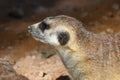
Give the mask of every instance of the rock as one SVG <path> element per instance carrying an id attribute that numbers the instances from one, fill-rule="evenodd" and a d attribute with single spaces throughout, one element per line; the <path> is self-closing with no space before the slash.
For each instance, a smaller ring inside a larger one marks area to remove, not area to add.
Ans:
<path id="1" fill-rule="evenodd" d="M 109 33 L 114 33 L 113 29 L 109 28 L 108 28 L 105 30 Z"/>
<path id="2" fill-rule="evenodd" d="M 65 75 L 67 76 L 61 76 L 56 79 L 57 80 L 71 80 L 69 76 Z"/>
<path id="3" fill-rule="evenodd" d="M 43 73 L 43 76 L 41 77 L 45 77 L 47 74 L 48 73 Z"/>
<path id="4" fill-rule="evenodd" d="M 60 11 L 65 12 L 70 12 L 77 11 L 77 8 L 74 6 L 67 6 L 64 8 L 60 9 Z"/>
<path id="5" fill-rule="evenodd" d="M 0 49 L 4 49 L 5 47 L 6 46 L 1 46 Z"/>
<path id="6" fill-rule="evenodd" d="M 119 4 L 115 3 L 112 5 L 113 10 L 114 9 L 115 10 L 119 10 Z"/>
<path id="7" fill-rule="evenodd" d="M 42 50 L 42 55 L 44 58 L 48 58 L 54 55 L 56 53 L 48 50 L 44 50 L 43 52 Z"/>
<path id="8" fill-rule="evenodd" d="M 13 48 L 13 46 L 8 46 L 7 48 L 8 50 L 12 50 Z"/>
<path id="9" fill-rule="evenodd" d="M 117 12 L 117 16 L 120 16 L 120 10 L 118 11 Z"/>
<path id="10" fill-rule="evenodd" d="M 35 49 L 35 50 L 32 51 L 31 54 L 38 54 L 39 52 L 39 51 Z"/>
<path id="11" fill-rule="evenodd" d="M 40 6 L 36 8 L 35 11 L 36 14 L 47 12 L 47 8 L 43 7 L 44 6 Z"/>
<path id="12" fill-rule="evenodd" d="M 103 20 L 108 20 L 109 19 L 108 16 L 104 15 L 103 17 L 102 15 Z"/>
<path id="13" fill-rule="evenodd" d="M 15 18 L 19 18 L 17 19 L 23 18 L 24 14 L 24 13 L 23 9 L 19 8 L 14 8 L 10 10 L 8 14 L 8 16 Z"/>
<path id="14" fill-rule="evenodd" d="M 88 16 L 89 13 L 87 12 L 85 12 L 81 14 L 83 18 L 84 17 Z"/>
<path id="15" fill-rule="evenodd" d="M 93 21 L 95 22 L 89 22 L 89 25 L 94 26 L 98 26 L 102 24 L 98 21 Z"/>
<path id="16" fill-rule="evenodd" d="M 36 56 L 34 55 L 32 55 L 32 59 L 36 59 Z"/>
<path id="17" fill-rule="evenodd" d="M 12 66 L 8 61 L 0 59 L 0 80 L 30 80 L 25 77 L 16 73 L 16 72 L 12 67 Z"/>
<path id="18" fill-rule="evenodd" d="M 108 34 L 104 31 L 103 31 L 101 32 L 99 33 L 101 34 Z"/>
<path id="19" fill-rule="evenodd" d="M 113 18 L 114 16 L 113 12 L 108 12 L 108 17 Z"/>

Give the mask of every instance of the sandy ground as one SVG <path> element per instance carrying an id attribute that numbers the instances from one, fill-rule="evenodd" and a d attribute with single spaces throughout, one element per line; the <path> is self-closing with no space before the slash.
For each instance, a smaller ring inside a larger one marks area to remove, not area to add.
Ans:
<path id="1" fill-rule="evenodd" d="M 51 57 L 46 59 L 47 58 L 42 57 L 42 51 L 47 50 L 54 52 L 56 51 L 49 46 L 44 44 L 40 42 L 35 41 L 28 32 L 27 30 L 27 26 L 34 23 L 38 22 L 44 18 L 48 16 L 52 16 L 56 15 L 63 14 L 75 17 L 86 25 L 85 28 L 96 33 L 104 34 L 120 32 L 120 1 L 118 0 L 73 0 L 60 0 L 57 2 L 54 1 L 54 6 L 51 2 L 48 7 L 43 0 L 40 0 L 41 4 L 38 5 L 39 0 L 36 0 L 36 2 L 31 0 L 29 4 L 27 2 L 29 0 L 25 0 L 26 2 L 27 3 L 24 3 L 25 8 L 21 8 L 20 6 L 23 6 L 23 4 L 19 5 L 20 10 L 21 9 L 23 9 L 24 13 L 24 15 L 21 14 L 21 11 L 16 18 L 16 16 L 13 16 L 14 11 L 14 9 L 12 13 L 10 8 L 10 13 L 9 17 L 4 15 L 5 14 L 9 13 L 9 9 L 8 12 L 5 7 L 4 13 L 1 13 L 0 30 L 0 45 L 1 43 L 0 50 L 0 58 L 3 58 L 15 63 L 14 68 L 18 73 L 23 75 L 27 77 L 31 80 L 69 80 L 69 78 L 59 79 L 57 77 L 69 75 L 63 65 L 57 54 Z M 26 7 L 26 5 L 33 5 L 30 7 Z M 15 4 L 15 2 L 11 4 Z M 16 15 L 16 11 L 15 9 L 15 13 Z M 0 4 L 2 4 L 1 1 Z M 17 1 L 16 4 L 18 4 Z M 1 6 L 0 9 L 2 8 Z"/>
<path id="2" fill-rule="evenodd" d="M 20 59 L 20 61 L 18 61 L 14 67 L 15 70 L 18 70 L 16 71 L 24 75 L 30 79 L 31 80 L 56 80 L 56 78 L 57 78 L 61 75 L 63 76 L 68 75 L 68 74 L 65 69 L 58 56 L 56 55 L 48 59 L 44 59 L 40 56 L 42 55 L 38 55 L 38 52 L 34 51 L 34 53 L 33 51 L 34 55 L 30 56 L 26 56 L 25 58 Z M 23 64 L 25 65 L 20 65 Z M 35 55 L 35 53 L 37 54 Z"/>

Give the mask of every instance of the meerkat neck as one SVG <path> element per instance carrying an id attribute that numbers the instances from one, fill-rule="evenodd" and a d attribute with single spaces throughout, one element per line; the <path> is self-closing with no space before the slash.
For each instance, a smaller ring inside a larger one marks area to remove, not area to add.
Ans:
<path id="1" fill-rule="evenodd" d="M 83 28 L 84 29 L 79 32 L 81 33 L 77 33 L 76 39 L 74 40 L 69 44 L 67 46 L 57 47 L 56 48 L 58 52 L 61 59 L 65 66 L 67 66 L 71 64 L 71 65 L 75 65 L 70 63 L 73 61 L 74 62 L 80 62 L 81 60 L 81 62 L 85 60 L 86 59 L 85 56 L 86 54 L 85 49 L 87 48 L 85 48 L 88 41 L 89 41 L 90 37 L 90 36 L 93 34 L 89 32 Z"/>
<path id="2" fill-rule="evenodd" d="M 87 30 L 83 27 L 82 26 L 79 30 L 78 28 L 77 34 L 77 38 L 79 45 L 78 43 L 80 49 L 81 48 L 85 49 L 85 47 L 86 47 L 89 42 L 90 44 L 91 38 L 92 40 L 95 36 L 95 34 L 94 33 Z"/>
<path id="3" fill-rule="evenodd" d="M 63 61 L 64 65 L 65 64 L 70 60 L 77 60 L 81 61 L 85 59 L 85 57 L 86 53 L 85 55 L 86 51 L 85 53 L 86 49 L 85 51 L 88 42 L 90 41 L 90 37 L 94 36 L 92 35 L 94 34 L 88 31 L 82 27 L 82 28 L 78 30 L 81 30 L 76 32 L 77 36 L 76 37 L 71 43 L 66 46 L 56 47 L 57 51 L 58 51 L 62 61 Z"/>

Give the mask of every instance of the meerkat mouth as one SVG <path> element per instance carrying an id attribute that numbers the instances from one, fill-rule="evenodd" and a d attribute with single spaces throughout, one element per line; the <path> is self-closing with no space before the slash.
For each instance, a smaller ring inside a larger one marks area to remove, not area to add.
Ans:
<path id="1" fill-rule="evenodd" d="M 35 32 L 31 32 L 31 33 L 34 38 L 34 39 L 42 41 L 42 42 L 45 41 L 45 37 L 39 33 Z"/>
<path id="2" fill-rule="evenodd" d="M 43 34 L 32 26 L 28 26 L 28 32 L 31 33 L 34 38 L 38 40 L 44 40 L 45 39 Z"/>

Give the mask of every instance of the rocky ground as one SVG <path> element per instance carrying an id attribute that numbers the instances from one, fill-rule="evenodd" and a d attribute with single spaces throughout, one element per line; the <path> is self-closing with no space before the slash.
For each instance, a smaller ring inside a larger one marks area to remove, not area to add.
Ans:
<path id="1" fill-rule="evenodd" d="M 7 60 L 0 59 L 0 80 L 27 80 L 29 79 L 17 73 L 16 72 L 12 67 L 12 63 L 11 65 L 10 62 L 6 61 Z"/>
<path id="2" fill-rule="evenodd" d="M 56 0 L 50 0 L 54 2 L 50 2 L 49 0 L 35 0 L 37 1 L 31 0 L 11 0 L 11 2 L 8 0 L 1 0 L 0 3 L 0 10 L 2 11 L 0 14 L 0 58 L 7 60 L 13 63 L 13 67 L 15 71 L 16 70 L 15 74 L 20 74 L 27 77 L 30 80 L 70 80 L 70 75 L 69 75 L 61 62 L 61 61 L 56 53 L 56 51 L 49 46 L 44 44 L 40 42 L 35 41 L 28 32 L 27 30 L 27 26 L 34 23 L 38 22 L 48 16 L 53 16 L 62 14 L 71 16 L 75 17 L 86 25 L 85 28 L 96 33 L 104 34 L 108 34 L 120 32 L 120 1 L 118 0 Z M 5 69 L 1 67 L 0 67 L 0 71 L 1 70 Z M 0 80 L 2 80 L 1 77 L 0 75 Z M 25 80 L 21 78 L 20 80 Z M 1 71 L 0 72 L 1 75 Z"/>

